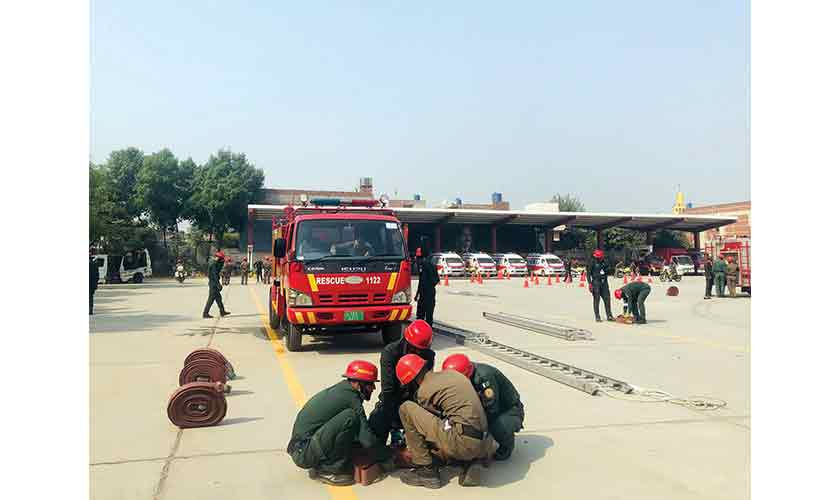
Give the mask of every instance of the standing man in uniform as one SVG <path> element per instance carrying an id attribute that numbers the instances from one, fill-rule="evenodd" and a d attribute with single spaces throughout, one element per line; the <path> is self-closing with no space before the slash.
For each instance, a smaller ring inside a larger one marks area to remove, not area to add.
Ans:
<path id="1" fill-rule="evenodd" d="M 208 267 L 209 295 L 202 316 L 204 318 L 212 318 L 209 312 L 213 302 L 215 301 L 220 311 L 220 318 L 231 314 L 224 309 L 221 293 L 222 287 L 220 280 L 220 276 L 223 265 L 224 265 L 225 255 L 220 249 L 215 255 L 215 260 L 211 261 Z"/>
<path id="2" fill-rule="evenodd" d="M 431 372 L 423 359 L 415 354 L 409 354 L 398 360 L 397 375 L 401 385 L 408 388 L 414 399 L 404 402 L 399 408 L 399 415 L 405 429 L 407 447 L 412 459 L 412 468 L 401 476 L 402 483 L 436 489 L 442 487 L 438 469 L 434 466 L 431 451 L 435 449 L 444 462 L 454 460 L 468 463 L 458 479 L 461 486 L 476 486 L 480 484 L 481 461 L 491 458 L 495 450 L 496 443 L 488 432 L 487 418 L 478 396 L 469 381 L 459 373 L 452 370 Z"/>
<path id="3" fill-rule="evenodd" d="M 249 269 L 248 262 L 247 258 L 243 258 L 240 264 L 241 280 L 241 285 L 248 285 L 248 277 Z"/>
<path id="4" fill-rule="evenodd" d="M 646 324 L 646 312 L 644 303 L 652 288 L 646 283 L 634 281 L 625 285 L 621 289 L 616 290 L 615 295 L 616 299 L 623 300 L 627 305 L 629 310 L 633 315 L 635 324 Z"/>
<path id="5" fill-rule="evenodd" d="M 713 264 L 710 256 L 707 252 L 704 256 L 704 266 L 705 288 L 705 294 L 704 299 L 711 299 L 711 294 L 712 288 L 714 281 L 714 275 L 712 270 Z"/>
<path id="6" fill-rule="evenodd" d="M 572 277 L 572 259 L 567 255 L 564 261 L 564 267 L 565 271 L 564 282 L 572 282 L 573 278 Z"/>
<path id="7" fill-rule="evenodd" d="M 368 361 L 356 360 L 349 363 L 343 375 L 345 379 L 321 391 L 307 401 L 297 415 L 287 450 L 296 466 L 305 469 L 312 469 L 310 476 L 326 484 L 337 486 L 354 485 L 354 479 L 351 453 L 355 442 L 371 454 L 376 462 L 390 462 L 390 452 L 378 441 L 369 428 L 363 406 L 363 401 L 369 401 L 376 388 L 377 376 L 377 367 Z M 384 469 L 394 469 L 387 464 Z"/>
<path id="8" fill-rule="evenodd" d="M 231 257 L 226 257 L 222 270 L 222 284 L 225 286 L 229 285 L 233 266 L 232 267 Z"/>
<path id="9" fill-rule="evenodd" d="M 410 395 L 403 391 L 397 378 L 396 367 L 400 358 L 407 354 L 417 354 L 427 362 L 430 370 L 434 368 L 435 353 L 431 348 L 433 333 L 431 326 L 422 320 L 415 320 L 406 328 L 402 339 L 391 343 L 383 348 L 380 358 L 380 371 L 382 378 L 382 386 L 379 399 L 369 418 L 370 427 L 384 445 L 390 431 L 392 444 L 399 444 L 403 439 L 401 431 L 402 427 L 398 413 L 398 408 L 402 402 L 409 399 Z"/>
<path id="10" fill-rule="evenodd" d="M 608 321 L 614 321 L 611 309 L 607 269 L 607 265 L 604 259 L 604 252 L 597 248 L 593 253 L 594 258 L 587 269 L 586 273 L 586 278 L 590 285 L 593 297 L 593 304 L 596 322 L 601 322 L 600 311 L 600 300 L 603 299 Z"/>
<path id="11" fill-rule="evenodd" d="M 726 276 L 727 265 L 723 258 L 723 254 L 719 254 L 717 260 L 713 263 L 712 271 L 714 274 L 716 293 L 718 297 L 724 297 L 725 276 Z"/>
<path id="12" fill-rule="evenodd" d="M 99 268 L 95 253 L 95 250 L 92 246 L 89 250 L 89 315 L 93 315 L 93 300 L 95 291 L 98 287 L 99 273 Z"/>
<path id="13" fill-rule="evenodd" d="M 436 296 L 436 291 L 435 287 L 439 284 L 440 278 L 436 267 L 428 256 L 420 258 L 420 271 L 418 287 L 415 297 L 415 301 L 417 301 L 417 319 L 423 320 L 431 326 L 433 326 L 433 320 Z"/>
<path id="14" fill-rule="evenodd" d="M 726 277 L 727 287 L 729 290 L 729 294 L 732 298 L 736 297 L 736 290 L 739 271 L 738 265 L 734 262 L 734 258 L 731 256 L 728 257 L 728 262 L 726 266 Z"/>
<path id="15" fill-rule="evenodd" d="M 494 455 L 494 460 L 503 461 L 509 458 L 514 448 L 515 443 L 514 434 L 523 428 L 524 414 L 524 407 L 520 399 L 520 395 L 508 378 L 493 366 L 481 363 L 473 363 L 465 354 L 453 354 L 445 359 L 442 366 L 443 370 L 455 370 L 467 377 L 476 391 L 483 406 L 488 421 L 489 431 L 499 445 Z"/>
<path id="16" fill-rule="evenodd" d="M 255 276 L 257 283 L 259 283 L 263 281 L 263 275 L 262 277 L 263 271 L 263 264 L 262 260 L 258 259 L 256 259 L 254 264 Z"/>
<path id="17" fill-rule="evenodd" d="M 270 283 L 272 270 L 273 267 L 271 257 L 266 256 L 264 260 L 263 267 L 263 282 L 267 284 Z"/>

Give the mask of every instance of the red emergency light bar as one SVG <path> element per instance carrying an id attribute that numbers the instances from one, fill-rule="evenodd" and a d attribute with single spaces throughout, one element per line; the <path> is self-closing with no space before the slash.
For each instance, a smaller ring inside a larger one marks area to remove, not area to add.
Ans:
<path id="1" fill-rule="evenodd" d="M 319 198 L 310 200 L 307 205 L 316 206 L 346 206 L 367 207 L 384 206 L 384 203 L 378 200 L 354 199 L 348 200 L 344 200 L 337 198 Z"/>

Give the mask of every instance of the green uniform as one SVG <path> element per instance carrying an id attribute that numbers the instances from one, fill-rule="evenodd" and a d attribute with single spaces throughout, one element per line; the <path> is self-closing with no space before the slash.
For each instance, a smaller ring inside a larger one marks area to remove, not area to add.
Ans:
<path id="1" fill-rule="evenodd" d="M 427 372 L 415 395 L 415 401 L 405 401 L 399 408 L 399 414 L 405 430 L 406 445 L 411 455 L 413 463 L 418 466 L 428 466 L 432 464 L 431 447 L 437 449 L 445 458 L 468 462 L 477 459 L 489 458 L 495 450 L 496 445 L 488 430 L 487 419 L 480 400 L 470 382 L 461 374 L 453 370 L 446 370 L 439 372 Z"/>
<path id="2" fill-rule="evenodd" d="M 204 309 L 203 316 L 208 317 L 212 303 L 215 301 L 222 315 L 226 315 L 225 308 L 223 304 L 221 294 L 222 286 L 220 282 L 220 274 L 223 266 L 223 262 L 216 260 L 210 262 L 208 269 L 209 293 L 207 301 Z"/>
<path id="3" fill-rule="evenodd" d="M 363 398 L 362 394 L 354 389 L 349 381 L 344 380 L 319 392 L 308 401 L 299 412 L 296 418 L 287 451 L 296 465 L 305 469 L 316 468 L 323 472 L 338 474 L 352 472 L 351 453 L 354 443 L 358 443 L 370 452 L 376 461 L 384 461 L 388 456 L 388 450 L 380 444 L 368 426 L 362 402 Z"/>
<path id="4" fill-rule="evenodd" d="M 508 378 L 495 367 L 480 363 L 473 363 L 474 369 L 471 381 L 483 405 L 488 422 L 490 432 L 494 439 L 500 444 L 495 456 L 496 460 L 503 460 L 508 458 L 512 452 L 515 444 L 514 434 L 523 428 L 524 414 L 524 407 L 520 399 L 520 395 Z"/>
<path id="5" fill-rule="evenodd" d="M 719 259 L 714 262 L 712 267 L 712 271 L 714 274 L 715 281 L 716 293 L 719 298 L 724 296 L 725 279 L 727 267 L 727 263 L 723 259 Z"/>
<path id="6" fill-rule="evenodd" d="M 736 297 L 736 292 L 739 269 L 736 263 L 732 262 L 733 263 L 727 263 L 726 270 L 726 280 L 729 293 L 731 297 Z"/>
<path id="7" fill-rule="evenodd" d="M 646 318 L 645 301 L 651 290 L 651 288 L 648 284 L 640 282 L 632 282 L 622 287 L 622 299 L 626 301 L 629 309 L 637 322 L 645 322 Z"/>

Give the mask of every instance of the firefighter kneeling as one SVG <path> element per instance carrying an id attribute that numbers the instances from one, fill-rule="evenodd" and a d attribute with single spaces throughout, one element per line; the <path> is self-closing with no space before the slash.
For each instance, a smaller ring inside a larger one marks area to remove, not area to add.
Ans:
<path id="1" fill-rule="evenodd" d="M 310 476 L 330 485 L 342 486 L 354 484 L 351 453 L 355 443 L 359 443 L 374 460 L 383 464 L 383 469 L 388 471 L 393 469 L 389 450 L 382 445 L 369 428 L 362 404 L 362 400 L 369 401 L 374 390 L 378 372 L 376 366 L 369 362 L 357 360 L 351 362 L 343 375 L 346 379 L 320 392 L 307 401 L 297 416 L 287 450 L 296 466 L 311 470 Z"/>
<path id="2" fill-rule="evenodd" d="M 467 463 L 459 478 L 461 486 L 476 486 L 480 483 L 481 461 L 490 459 L 497 445 L 488 431 L 487 419 L 480 400 L 469 381 L 459 373 L 452 370 L 430 373 L 426 360 L 415 354 L 407 354 L 400 359 L 395 370 L 401 385 L 408 388 L 413 395 L 413 400 L 402 403 L 399 408 L 399 416 L 404 427 L 407 447 L 412 459 L 412 468 L 401 476 L 402 482 L 410 485 L 440 488 L 441 482 L 438 470 L 433 463 L 432 448 L 446 462 L 453 460 Z"/>
<path id="3" fill-rule="evenodd" d="M 453 354 L 445 359 L 442 366 L 442 370 L 454 370 L 467 377 L 482 402 L 488 422 L 490 432 L 494 439 L 499 443 L 499 447 L 494 455 L 494 459 L 500 461 L 509 459 L 515 444 L 514 434 L 523 428 L 524 414 L 524 408 L 518 392 L 508 378 L 495 367 L 481 363 L 473 363 L 465 354 Z"/>

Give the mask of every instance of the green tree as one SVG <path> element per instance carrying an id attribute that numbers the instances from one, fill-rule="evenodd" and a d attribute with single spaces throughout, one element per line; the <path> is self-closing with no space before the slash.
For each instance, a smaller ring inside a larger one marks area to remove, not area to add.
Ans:
<path id="1" fill-rule="evenodd" d="M 557 203 L 558 209 L 561 212 L 581 212 L 585 211 L 585 207 L 581 200 L 571 194 L 561 195 L 559 193 L 552 196 L 551 202 Z"/>
<path id="2" fill-rule="evenodd" d="M 210 157 L 206 163 L 196 169 L 192 194 L 189 199 L 187 213 L 192 223 L 201 230 L 212 235 L 217 243 L 223 240 L 222 234 L 231 228 L 238 228 L 249 203 L 253 203 L 264 181 L 264 173 L 247 161 L 245 154 L 219 150 L 217 154 Z"/>
<path id="3" fill-rule="evenodd" d="M 108 236 L 109 229 L 107 221 L 111 220 L 114 209 L 114 205 L 111 199 L 106 170 L 89 162 L 89 241 L 94 244 L 98 244 L 101 238 Z"/>
<path id="4" fill-rule="evenodd" d="M 194 164 L 191 160 L 179 163 L 176 157 L 167 148 L 156 153 L 145 156 L 141 169 L 137 172 L 134 204 L 156 227 L 162 231 L 164 246 L 166 246 L 166 232 L 176 226 L 177 222 L 184 217 L 186 204 L 190 194 L 194 172 Z"/>
<path id="5" fill-rule="evenodd" d="M 143 165 L 144 157 L 143 152 L 137 148 L 132 147 L 111 152 L 103 167 L 107 170 L 107 176 L 109 184 L 109 189 L 115 209 L 112 215 L 121 220 L 128 222 L 140 216 L 143 210 L 137 205 L 136 186 L 136 178 Z"/>

